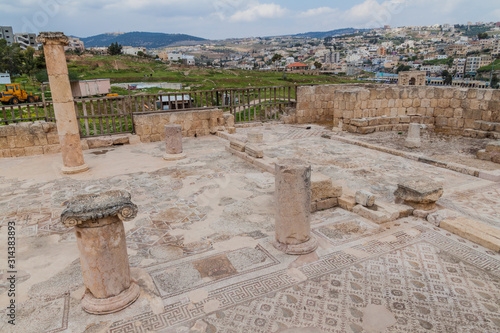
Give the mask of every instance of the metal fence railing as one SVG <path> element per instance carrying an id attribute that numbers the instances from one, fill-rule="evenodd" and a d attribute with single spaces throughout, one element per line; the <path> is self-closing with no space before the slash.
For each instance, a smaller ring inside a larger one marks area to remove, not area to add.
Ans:
<path id="1" fill-rule="evenodd" d="M 125 133 L 134 133 L 134 128 L 133 116 L 138 114 L 151 113 L 176 112 L 209 108 L 219 108 L 234 115 L 236 122 L 267 121 L 280 118 L 287 108 L 295 104 L 297 93 L 297 86 L 278 86 L 276 87 L 255 87 L 231 89 L 222 89 L 207 91 L 186 91 L 182 92 L 106 97 L 84 98 L 75 99 L 75 107 L 80 128 L 81 137 L 86 137 Z M 52 101 L 26 104 L 11 106 L 0 106 L 0 125 L 20 122 L 42 120 L 49 122 L 56 122 Z"/>

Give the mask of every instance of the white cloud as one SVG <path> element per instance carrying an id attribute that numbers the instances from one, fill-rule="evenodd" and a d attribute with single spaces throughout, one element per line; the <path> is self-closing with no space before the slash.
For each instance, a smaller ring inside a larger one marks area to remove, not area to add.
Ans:
<path id="1" fill-rule="evenodd" d="M 299 13 L 298 16 L 301 17 L 311 17 L 325 15 L 331 15 L 339 13 L 339 10 L 337 9 L 332 8 L 328 7 L 319 7 L 321 8 L 316 8 L 310 9 L 304 12 Z"/>
<path id="2" fill-rule="evenodd" d="M 287 10 L 279 5 L 273 3 L 265 4 L 256 3 L 245 10 L 238 11 L 228 18 L 232 22 L 248 22 L 255 21 L 262 18 L 267 18 L 265 19 L 282 17 L 286 14 Z"/>

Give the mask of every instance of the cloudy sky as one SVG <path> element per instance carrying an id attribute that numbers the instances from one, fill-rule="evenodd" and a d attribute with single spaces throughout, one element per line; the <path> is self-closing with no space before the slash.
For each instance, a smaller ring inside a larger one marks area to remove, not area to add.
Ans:
<path id="1" fill-rule="evenodd" d="M 185 33 L 209 39 L 220 39 L 236 37 L 267 36 L 290 34 L 313 31 L 326 31 L 341 28 L 351 27 L 362 28 L 383 26 L 426 25 L 448 23 L 486 22 L 500 21 L 500 2 L 496 0 L 355 0 L 351 1 L 325 0 L 304 1 L 292 0 L 133 0 L 17 0 L 13 1 L 1 0 L 0 25 L 12 26 L 15 32 L 62 31 L 68 35 L 85 37 L 107 32 L 118 32 L 141 31 L 172 33 Z"/>

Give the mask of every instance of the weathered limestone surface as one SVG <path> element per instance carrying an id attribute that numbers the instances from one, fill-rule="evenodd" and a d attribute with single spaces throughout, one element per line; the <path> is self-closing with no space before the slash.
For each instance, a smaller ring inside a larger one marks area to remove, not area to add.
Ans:
<path id="1" fill-rule="evenodd" d="M 63 167 L 62 172 L 69 174 L 83 172 L 89 169 L 85 163 L 82 150 L 78 125 L 68 73 L 64 48 L 68 43 L 68 39 L 62 32 L 41 32 L 38 38 L 38 42 L 43 43 L 48 76 L 54 105 L 54 109 L 61 148 L 63 163 Z"/>
<path id="2" fill-rule="evenodd" d="M 263 141 L 263 133 L 259 132 L 249 132 L 247 135 L 247 141 L 250 143 L 262 143 Z"/>
<path id="3" fill-rule="evenodd" d="M 408 134 L 407 138 L 405 142 L 405 147 L 410 148 L 420 148 L 421 146 L 421 125 L 419 124 L 410 124 L 409 127 Z"/>
<path id="4" fill-rule="evenodd" d="M 367 191 L 363 190 L 359 191 L 357 191 L 355 197 L 356 203 L 366 207 L 370 207 L 374 206 L 376 197 L 375 196 L 375 195 Z"/>
<path id="5" fill-rule="evenodd" d="M 275 227 L 275 236 L 276 238 L 275 247 L 288 254 L 304 254 L 312 252 L 316 249 L 318 245 L 316 239 L 311 236 L 310 227 L 311 191 L 311 166 L 300 160 L 296 159 L 283 159 L 276 162 L 275 185 L 275 202 L 276 206 Z"/>
<path id="6" fill-rule="evenodd" d="M 410 179 L 400 182 L 397 189 L 394 194 L 397 199 L 403 200 L 405 204 L 412 206 L 416 209 L 429 211 L 435 209 L 435 204 L 443 194 L 443 187 L 429 179 L 423 178 L 419 179 Z"/>
<path id="7" fill-rule="evenodd" d="M 321 210 L 329 209 L 334 207 L 338 205 L 338 199 L 342 194 L 342 186 L 335 185 L 330 177 L 327 176 L 320 173 L 312 173 L 311 180 L 311 212 L 315 212 Z"/>
<path id="8" fill-rule="evenodd" d="M 495 163 L 500 163 L 500 141 L 496 141 L 488 144 L 484 150 L 479 150 L 477 154 L 477 158 L 483 160 L 491 161 Z"/>
<path id="9" fill-rule="evenodd" d="M 112 313 L 123 309 L 135 301 L 139 295 L 140 291 L 136 283 L 130 279 L 130 270 L 127 252 L 125 231 L 122 221 L 133 219 L 137 214 L 137 206 L 130 201 L 130 193 L 123 191 L 110 191 L 100 194 L 94 194 L 77 196 L 70 201 L 61 215 L 61 222 L 68 227 L 74 227 L 80 255 L 80 259 L 84 283 L 86 288 L 86 292 L 82 301 L 82 306 L 85 311 L 95 314 L 103 314 Z"/>
<path id="10" fill-rule="evenodd" d="M 181 125 L 181 132 L 183 137 L 195 137 L 206 136 L 234 126 L 234 116 L 230 115 L 224 115 L 222 110 L 216 109 L 210 109 L 208 110 L 199 110 L 189 111 L 169 112 L 153 114 L 139 115 L 134 116 L 134 124 L 137 135 L 141 138 L 141 142 L 145 143 L 161 141 L 165 139 L 165 125 Z"/>
<path id="11" fill-rule="evenodd" d="M 230 148 L 231 148 L 239 152 L 245 152 L 246 146 L 246 144 L 245 143 L 233 138 L 231 138 L 230 141 Z"/>
<path id="12" fill-rule="evenodd" d="M 497 229 L 485 224 L 463 217 L 449 217 L 440 222 L 440 227 L 446 230 L 497 252 L 500 252 L 500 231 Z"/>
<path id="13" fill-rule="evenodd" d="M 263 150 L 253 145 L 246 145 L 245 148 L 245 152 L 249 155 L 255 158 L 262 158 L 264 157 Z"/>
<path id="14" fill-rule="evenodd" d="M 334 127 L 340 127 L 347 131 L 364 134 L 380 131 L 406 131 L 411 123 L 427 124 L 428 128 L 447 134 L 480 137 L 500 138 L 500 113 L 493 111 L 500 109 L 500 91 L 484 89 L 447 87 L 377 85 L 365 84 L 348 84 L 350 85 L 312 86 L 298 88 L 297 105 L 295 114 L 292 118 L 298 123 L 308 123 L 333 121 Z"/>
<path id="15" fill-rule="evenodd" d="M 182 141 L 182 127 L 179 125 L 165 125 L 165 131 L 166 153 L 169 154 L 179 154 L 183 152 Z"/>

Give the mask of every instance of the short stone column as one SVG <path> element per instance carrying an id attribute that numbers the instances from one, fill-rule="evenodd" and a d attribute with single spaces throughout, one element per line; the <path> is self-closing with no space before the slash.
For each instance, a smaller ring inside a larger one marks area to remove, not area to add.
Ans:
<path id="1" fill-rule="evenodd" d="M 137 206 L 131 202 L 129 193 L 125 191 L 110 191 L 100 194 L 93 194 L 77 196 L 70 201 L 61 216 L 61 222 L 68 227 L 74 227 L 80 255 L 80 260 L 86 292 L 82 300 L 82 308 L 87 312 L 93 314 L 106 314 L 116 312 L 125 308 L 134 302 L 140 294 L 140 290 L 137 284 L 131 280 L 129 263 L 126 245 L 126 239 L 123 221 L 133 219 L 137 214 Z"/>
<path id="2" fill-rule="evenodd" d="M 84 160 L 80 139 L 79 128 L 76 116 L 74 101 L 68 75 L 64 46 L 68 45 L 68 38 L 61 32 L 41 32 L 37 40 L 42 43 L 46 61 L 47 70 L 51 91 L 58 133 L 60 142 L 63 161 L 62 173 L 71 174 L 83 172 L 89 169 Z"/>
<path id="3" fill-rule="evenodd" d="M 413 124 L 413 123 L 409 125 L 408 135 L 407 138 L 405 142 L 405 147 L 408 148 L 420 148 L 421 146 L 421 125 L 419 124 Z"/>
<path id="4" fill-rule="evenodd" d="M 275 241 L 273 245 L 278 249 L 288 254 L 302 255 L 315 251 L 318 246 L 317 240 L 311 235 L 310 228 L 311 192 L 311 166 L 300 160 L 296 159 L 284 159 L 277 162 L 275 168 L 275 203 L 276 207 L 275 226 Z"/>
<path id="5" fill-rule="evenodd" d="M 177 160 L 182 159 L 186 157 L 186 153 L 183 153 L 182 140 L 182 129 L 181 125 L 165 125 L 165 132 L 166 152 L 163 157 L 166 160 Z"/>

